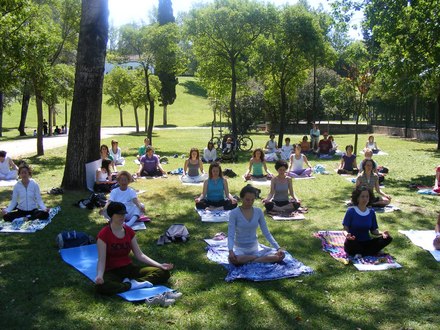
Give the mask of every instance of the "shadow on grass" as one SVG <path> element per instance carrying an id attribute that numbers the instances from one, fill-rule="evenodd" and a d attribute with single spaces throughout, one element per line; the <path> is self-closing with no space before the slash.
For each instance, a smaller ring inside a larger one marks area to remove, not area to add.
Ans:
<path id="1" fill-rule="evenodd" d="M 182 83 L 178 83 L 185 88 L 185 93 L 200 97 L 207 98 L 207 92 L 205 88 L 204 88 L 199 84 L 197 82 L 188 80 Z"/>

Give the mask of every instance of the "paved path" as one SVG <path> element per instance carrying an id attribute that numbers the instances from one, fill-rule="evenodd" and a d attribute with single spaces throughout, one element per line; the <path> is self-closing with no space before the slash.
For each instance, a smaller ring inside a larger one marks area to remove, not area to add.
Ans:
<path id="1" fill-rule="evenodd" d="M 13 140 L 2 142 L 0 142 L 0 150 L 6 150 L 8 156 L 15 159 L 19 158 L 25 155 L 36 155 L 37 143 L 36 138 L 28 138 L 26 139 Z M 136 132 L 135 127 L 103 127 L 101 130 L 101 139 L 102 139 L 117 135 L 121 135 Z M 43 141 L 44 150 L 47 150 L 67 145 L 68 139 L 68 135 L 57 136 L 45 137 Z M 209 129 L 205 127 L 173 127 L 167 128 L 155 127 L 154 130 L 185 129 Z"/>

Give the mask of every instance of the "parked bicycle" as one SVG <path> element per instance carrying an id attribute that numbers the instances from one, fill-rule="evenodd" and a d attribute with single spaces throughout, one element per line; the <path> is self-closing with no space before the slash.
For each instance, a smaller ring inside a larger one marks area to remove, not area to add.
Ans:
<path id="1" fill-rule="evenodd" d="M 235 138 L 235 143 L 237 148 L 242 151 L 248 151 L 252 150 L 253 144 L 253 140 L 247 135 L 238 135 L 236 139 Z M 223 129 L 219 129 L 220 136 L 214 136 L 211 140 L 214 144 L 217 150 L 221 150 L 222 146 L 225 142 L 225 138 L 230 137 L 228 136 L 234 137 L 230 134 L 223 135 Z"/>

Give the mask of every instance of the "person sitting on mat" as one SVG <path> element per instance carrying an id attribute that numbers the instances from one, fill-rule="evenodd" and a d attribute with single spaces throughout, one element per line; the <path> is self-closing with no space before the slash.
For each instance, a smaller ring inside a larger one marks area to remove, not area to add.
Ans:
<path id="1" fill-rule="evenodd" d="M 207 179 L 207 176 L 203 169 L 203 163 L 200 159 L 199 149 L 195 148 L 191 148 L 189 155 L 189 158 L 185 160 L 182 178 L 181 177 L 182 182 L 189 183 L 195 183 L 202 182 Z"/>
<path id="2" fill-rule="evenodd" d="M 109 151 L 110 155 L 113 159 L 115 165 L 119 165 L 122 166 L 125 164 L 125 160 L 121 153 L 121 149 L 118 145 L 118 141 L 116 140 L 112 140 L 111 143 L 111 148 Z"/>
<path id="3" fill-rule="evenodd" d="M 140 147 L 139 147 L 137 156 L 136 156 L 139 161 L 140 159 L 140 158 L 146 154 L 146 148 L 151 145 L 150 141 L 148 137 L 147 136 L 144 140 L 144 145 L 143 145 Z"/>
<path id="4" fill-rule="evenodd" d="M 41 220 L 46 220 L 49 216 L 49 210 L 45 205 L 42 199 L 39 186 L 37 182 L 31 178 L 32 174 L 31 168 L 26 164 L 21 164 L 18 169 L 18 174 L 20 179 L 14 186 L 12 195 L 12 199 L 8 207 L 2 210 L 4 221 L 12 221 L 17 218 L 26 217 L 30 220 L 38 219 Z"/>
<path id="5" fill-rule="evenodd" d="M 109 167 L 112 174 L 117 172 L 113 157 L 110 154 L 109 149 L 107 145 L 103 144 L 100 148 L 100 156 L 102 160 L 108 160 L 111 162 Z"/>
<path id="6" fill-rule="evenodd" d="M 117 182 L 112 180 L 112 175 L 110 171 L 110 167 L 111 161 L 107 160 L 102 160 L 102 163 L 100 168 L 96 170 L 96 174 L 94 188 L 93 188 L 95 192 L 103 193 L 107 193 L 111 191 L 112 187 L 112 186 Z"/>
<path id="7" fill-rule="evenodd" d="M 372 159 L 368 159 L 363 162 L 362 172 L 358 176 L 356 180 L 356 187 L 364 186 L 371 190 L 371 191 L 375 190 L 380 196 L 373 199 L 371 206 L 376 207 L 384 207 L 390 203 L 391 198 L 392 197 L 381 191 L 379 184 L 379 179 L 378 175 L 373 171 L 374 163 Z"/>
<path id="8" fill-rule="evenodd" d="M 310 177 L 312 173 L 312 168 L 310 163 L 305 155 L 301 153 L 301 147 L 298 143 L 294 148 L 294 153 L 291 155 L 289 160 L 290 162 L 289 170 L 287 175 L 291 177 Z M 304 164 L 306 164 L 308 168 L 303 168 Z"/>
<path id="9" fill-rule="evenodd" d="M 284 160 L 288 161 L 293 151 L 294 148 L 295 147 L 290 144 L 291 141 L 289 137 L 286 137 L 285 140 L 285 145 L 284 145 L 281 147 L 280 156 L 282 160 Z"/>
<path id="10" fill-rule="evenodd" d="M 265 159 L 268 161 L 275 161 L 279 159 L 278 150 L 277 144 L 275 140 L 275 134 L 270 134 L 270 138 L 266 143 L 265 148 L 264 146 Z"/>
<path id="11" fill-rule="evenodd" d="M 378 144 L 374 141 L 374 137 L 375 136 L 371 135 L 368 137 L 368 141 L 366 143 L 364 150 L 369 149 L 375 154 L 377 154 L 380 150 L 377 145 Z"/>
<path id="12" fill-rule="evenodd" d="M 378 175 L 379 179 L 379 184 L 382 185 L 385 179 L 385 175 L 389 173 L 389 169 L 383 166 L 378 165 L 378 163 L 372 158 L 373 156 L 373 151 L 370 149 L 365 149 L 364 154 L 364 159 L 360 162 L 359 167 L 361 170 L 363 166 L 363 162 L 368 159 L 373 160 L 373 168 L 374 172 Z"/>
<path id="13" fill-rule="evenodd" d="M 310 142 L 308 142 L 308 138 L 305 134 L 302 139 L 302 141 L 300 141 L 301 151 L 303 153 L 307 153 L 305 154 L 311 153 L 311 149 Z"/>
<path id="14" fill-rule="evenodd" d="M 440 250 L 440 214 L 439 214 L 437 219 L 437 223 L 435 227 L 435 232 L 436 236 L 434 240 L 433 241 L 433 245 L 436 250 Z"/>
<path id="15" fill-rule="evenodd" d="M 257 193 L 255 188 L 248 184 L 241 190 L 240 195 L 242 202 L 241 206 L 231 211 L 228 224 L 228 244 L 229 254 L 228 258 L 230 263 L 239 266 L 250 262 L 273 263 L 280 262 L 285 258 L 285 253 L 280 247 L 269 231 L 263 213 L 261 209 L 253 206 Z M 263 234 L 270 243 L 277 251 L 275 252 L 271 249 L 262 249 L 259 245 L 256 232 L 259 226 Z"/>
<path id="16" fill-rule="evenodd" d="M 170 271 L 175 267 L 170 263 L 160 263 L 145 255 L 141 250 L 136 238 L 135 233 L 131 228 L 124 223 L 127 212 L 125 205 L 119 202 L 110 202 L 107 208 L 107 212 L 110 218 L 109 224 L 99 231 L 97 238 L 97 245 L 98 253 L 97 274 L 95 279 L 96 289 L 99 294 L 111 295 L 141 288 L 152 287 L 157 284 L 162 284 L 167 282 L 170 277 Z M 167 306 L 173 303 L 180 293 L 174 292 L 171 294 L 165 295 L 160 305 Z M 141 267 L 133 264 L 129 254 L 132 251 L 136 259 L 147 266 Z"/>
<path id="17" fill-rule="evenodd" d="M 265 156 L 261 148 L 258 148 L 253 151 L 253 156 L 250 160 L 248 169 L 244 176 L 245 180 L 258 179 L 266 177 L 268 179 L 272 178 L 272 174 L 268 171 L 265 159 Z M 264 175 L 263 170 L 263 168 L 266 173 L 266 175 Z"/>
<path id="18" fill-rule="evenodd" d="M 118 173 L 117 180 L 119 187 L 112 190 L 110 194 L 109 198 L 105 206 L 100 212 L 100 214 L 105 215 L 108 207 L 111 202 L 120 202 L 124 204 L 127 210 L 125 217 L 126 224 L 131 227 L 139 218 L 143 214 L 145 213 L 145 208 L 143 204 L 139 202 L 137 196 L 136 191 L 129 187 L 129 183 L 133 182 L 133 179 L 130 173 L 126 171 L 122 171 Z"/>
<path id="19" fill-rule="evenodd" d="M 166 176 L 166 172 L 163 168 L 161 164 L 158 156 L 154 154 L 154 150 L 152 146 L 147 146 L 146 150 L 146 154 L 140 158 L 140 165 L 136 176 L 149 177 L 153 177 Z"/>
<path id="20" fill-rule="evenodd" d="M 0 150 L 0 180 L 13 180 L 17 179 L 17 175 L 18 167 L 12 160 L 12 159 L 6 156 L 7 152 L 2 150 L 1 152 Z"/>
<path id="21" fill-rule="evenodd" d="M 287 162 L 280 160 L 276 162 L 275 167 L 279 175 L 273 177 L 271 181 L 271 186 L 269 195 L 263 200 L 263 202 L 267 212 L 274 212 L 279 213 L 297 210 L 300 206 L 300 201 L 295 194 L 293 189 L 292 182 L 292 178 L 285 176 L 288 168 Z"/>
<path id="22" fill-rule="evenodd" d="M 237 202 L 235 198 L 230 194 L 227 180 L 223 176 L 220 164 L 214 162 L 210 164 L 209 171 L 209 178 L 204 181 L 203 190 L 200 196 L 195 199 L 197 209 L 204 209 L 215 210 L 219 209 L 224 210 L 229 210 L 233 209 L 237 206 Z"/>
<path id="23" fill-rule="evenodd" d="M 368 207 L 373 197 L 372 191 L 367 187 L 357 187 L 352 193 L 351 199 L 354 206 L 347 210 L 342 223 L 344 228 L 346 239 L 344 245 L 344 251 L 350 255 L 372 256 L 376 255 L 385 247 L 391 243 L 392 239 L 388 231 L 380 232 L 379 233 L 375 210 Z M 375 238 L 371 238 L 369 233 L 376 236 Z"/>
<path id="24" fill-rule="evenodd" d="M 214 143 L 211 141 L 209 141 L 206 148 L 204 148 L 203 156 L 202 158 L 202 162 L 206 163 L 210 163 L 214 162 L 219 161 L 219 158 L 217 156 L 217 151 L 215 147 L 214 148 Z"/>
<path id="25" fill-rule="evenodd" d="M 332 155 L 336 152 L 333 150 L 332 151 L 333 146 L 331 141 L 328 138 L 328 132 L 325 131 L 323 134 L 323 139 L 320 140 L 318 144 L 318 152 L 317 150 L 318 155 Z"/>
<path id="26" fill-rule="evenodd" d="M 339 174 L 358 174 L 359 171 L 357 167 L 356 160 L 356 155 L 353 154 L 353 145 L 347 145 L 345 149 L 347 151 L 342 155 L 341 159 L 341 162 L 339 168 L 337 172 Z"/>

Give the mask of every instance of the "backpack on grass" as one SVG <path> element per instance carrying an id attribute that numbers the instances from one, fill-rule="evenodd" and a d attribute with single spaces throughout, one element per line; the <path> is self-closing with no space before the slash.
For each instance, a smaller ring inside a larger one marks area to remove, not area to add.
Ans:
<path id="1" fill-rule="evenodd" d="M 95 243 L 95 241 L 94 237 L 86 234 L 87 233 L 82 232 L 78 232 L 74 230 L 70 231 L 64 231 L 60 233 L 56 236 L 56 242 L 59 248 L 59 249 L 76 247 Z"/>
<path id="2" fill-rule="evenodd" d="M 172 241 L 175 242 L 175 241 L 179 241 L 186 242 L 189 238 L 190 235 L 188 230 L 184 224 L 174 224 L 170 226 L 166 232 L 166 237 Z"/>

